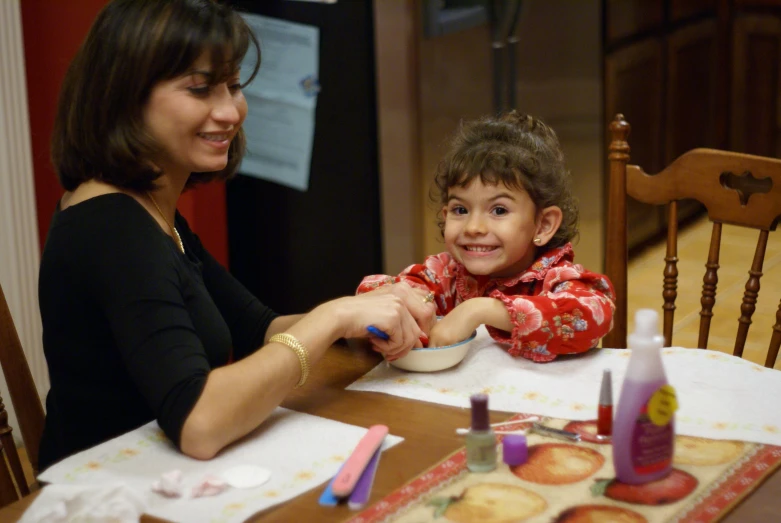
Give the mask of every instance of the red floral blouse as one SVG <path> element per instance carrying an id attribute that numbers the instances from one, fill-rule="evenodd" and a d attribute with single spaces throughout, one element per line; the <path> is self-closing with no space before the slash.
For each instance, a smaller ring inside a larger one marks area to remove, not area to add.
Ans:
<path id="1" fill-rule="evenodd" d="M 487 325 L 488 331 L 494 340 L 510 345 L 508 352 L 514 356 L 522 356 L 537 362 L 549 362 L 561 354 L 581 353 L 596 346 L 601 338 L 612 329 L 612 317 L 615 306 L 613 286 L 606 276 L 588 271 L 578 264 L 574 264 L 572 247 L 569 243 L 561 247 L 547 251 L 524 272 L 514 277 L 492 279 L 488 277 L 472 275 L 447 252 L 427 257 L 424 263 L 411 265 L 398 276 L 377 275 L 367 276 L 358 287 L 357 294 L 368 292 L 382 285 L 404 281 L 412 286 L 433 291 L 439 315 L 446 315 L 462 302 L 474 297 L 492 297 L 500 300 L 505 304 L 514 327 L 511 333 Z"/>

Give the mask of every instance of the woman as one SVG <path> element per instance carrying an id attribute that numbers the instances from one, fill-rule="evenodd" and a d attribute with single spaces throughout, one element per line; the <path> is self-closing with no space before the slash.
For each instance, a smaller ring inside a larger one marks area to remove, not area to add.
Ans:
<path id="1" fill-rule="evenodd" d="M 424 292 L 398 285 L 380 294 L 342 298 L 320 305 L 306 315 L 279 316 L 257 300 L 210 256 L 175 208 L 183 190 L 209 180 L 227 178 L 235 172 L 244 150 L 242 123 L 248 111 L 239 80 L 239 65 L 251 44 L 259 52 L 257 41 L 239 15 L 210 0 L 113 0 L 101 11 L 72 64 L 63 84 L 52 144 L 53 161 L 65 192 L 54 215 L 42 258 L 39 285 L 44 347 L 52 385 L 47 400 L 47 418 L 40 451 L 40 468 L 155 419 L 183 453 L 206 460 L 259 425 L 294 387 L 304 384 L 310 368 L 338 338 L 366 336 L 370 324 L 386 332 L 390 339 L 373 342 L 387 358 L 398 357 L 414 346 L 433 320 L 434 306 L 422 299 Z"/>

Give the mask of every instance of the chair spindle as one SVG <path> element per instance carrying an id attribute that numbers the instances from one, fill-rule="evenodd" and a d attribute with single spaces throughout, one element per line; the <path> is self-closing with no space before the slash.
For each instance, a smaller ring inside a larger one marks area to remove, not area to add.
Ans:
<path id="1" fill-rule="evenodd" d="M 0 468 L 0 506 L 5 506 L 18 500 L 19 498 L 16 491 L 12 477 L 8 468 L 3 464 Z M 0 453 L 0 458 L 4 459 L 1 454 Z"/>
<path id="2" fill-rule="evenodd" d="M 707 263 L 705 264 L 706 270 L 703 280 L 703 287 L 701 301 L 702 308 L 700 314 L 701 315 L 698 343 L 698 347 L 707 350 L 710 325 L 713 314 L 713 310 L 716 300 L 716 295 L 718 280 L 718 276 L 722 223 L 714 221 L 713 225 L 710 246 Z"/>
<path id="3" fill-rule="evenodd" d="M 773 332 L 767 356 L 765 364 L 765 367 L 770 368 L 774 368 L 776 363 L 777 358 L 781 344 L 781 302 L 779 302 L 779 307 L 776 314 L 776 322 L 773 328 Z"/>
<path id="4" fill-rule="evenodd" d="M 668 224 L 667 247 L 665 262 L 663 291 L 664 331 L 665 346 L 668 347 L 672 345 L 672 336 L 674 321 L 675 302 L 677 298 L 677 287 L 678 271 L 677 264 L 678 260 L 677 253 L 678 226 L 677 213 L 677 201 L 670 201 L 668 208 Z"/>
<path id="5" fill-rule="evenodd" d="M 745 286 L 744 296 L 740 309 L 741 311 L 736 342 L 733 354 L 737 356 L 742 357 L 743 352 L 749 329 L 752 322 L 751 318 L 756 308 L 757 297 L 760 289 L 760 280 L 762 273 L 764 259 L 768 238 L 769 231 L 762 229 L 760 233 L 751 269 L 749 273 L 750 276 Z"/>
<path id="6" fill-rule="evenodd" d="M 0 446 L 3 450 L 0 454 L 0 459 L 6 459 L 10 468 L 10 473 L 7 467 L 1 466 L 2 471 L 0 474 L 0 499 L 3 505 L 16 500 L 31 493 L 25 476 L 12 434 L 12 430 L 8 423 L 8 414 L 6 410 L 1 397 L 0 398 Z"/>

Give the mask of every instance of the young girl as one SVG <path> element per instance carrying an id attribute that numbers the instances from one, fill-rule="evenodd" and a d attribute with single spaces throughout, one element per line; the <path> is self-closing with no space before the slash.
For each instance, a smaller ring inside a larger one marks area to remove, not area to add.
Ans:
<path id="1" fill-rule="evenodd" d="M 574 263 L 571 240 L 577 233 L 577 206 L 571 194 L 570 179 L 556 133 L 539 119 L 512 111 L 497 118 L 487 117 L 462 125 L 440 165 L 435 179 L 439 203 L 443 205 L 440 224 L 448 252 L 427 257 L 424 263 L 411 265 L 397 277 L 378 275 L 365 277 L 358 289 L 359 294 L 389 284 L 404 281 L 415 287 L 428 289 L 442 318 L 430 332 L 430 346 L 443 346 L 465 339 L 479 324 L 484 324 L 495 341 L 510 344 L 509 353 L 539 362 L 551 362 L 557 355 L 583 352 L 595 346 L 611 327 L 614 306 L 612 285 L 605 276 L 591 272 Z"/>

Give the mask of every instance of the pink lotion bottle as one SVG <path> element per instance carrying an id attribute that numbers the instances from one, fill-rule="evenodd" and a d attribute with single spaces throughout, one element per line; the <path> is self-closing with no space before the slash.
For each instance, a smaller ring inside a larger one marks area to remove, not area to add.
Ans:
<path id="1" fill-rule="evenodd" d="M 640 309 L 635 314 L 635 330 L 628 338 L 628 347 L 632 350 L 621 392 L 614 424 L 612 441 L 614 465 L 617 479 L 626 484 L 640 484 L 660 479 L 671 472 L 674 449 L 674 411 L 677 407 L 674 390 L 668 384 L 662 363 L 661 350 L 665 340 L 658 330 L 659 317 L 656 311 L 649 309 Z"/>

